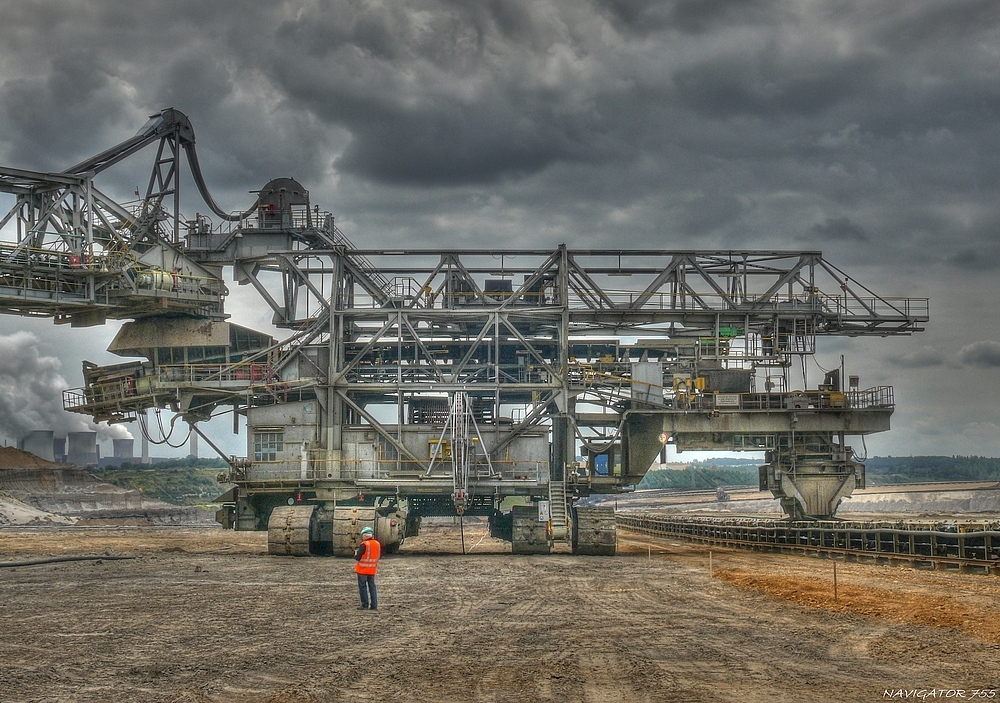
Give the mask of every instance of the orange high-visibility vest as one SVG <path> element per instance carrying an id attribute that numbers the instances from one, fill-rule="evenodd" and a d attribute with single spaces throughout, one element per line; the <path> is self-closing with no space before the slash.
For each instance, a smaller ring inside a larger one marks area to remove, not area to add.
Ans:
<path id="1" fill-rule="evenodd" d="M 381 554 L 381 544 L 373 538 L 366 540 L 362 543 L 365 549 L 361 559 L 356 563 L 355 568 L 356 573 L 364 575 L 375 575 L 377 571 L 378 561 Z"/>

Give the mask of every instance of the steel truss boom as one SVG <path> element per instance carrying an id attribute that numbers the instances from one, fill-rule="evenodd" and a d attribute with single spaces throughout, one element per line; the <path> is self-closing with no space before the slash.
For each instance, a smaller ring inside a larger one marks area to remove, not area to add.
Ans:
<path id="1" fill-rule="evenodd" d="M 155 169 L 151 178 L 146 199 L 150 199 L 157 184 L 161 189 L 173 182 L 173 194 L 179 191 L 179 147 L 184 150 L 193 178 L 201 196 L 214 214 L 227 221 L 238 222 L 256 211 L 256 203 L 245 211 L 238 213 L 227 212 L 220 208 L 209 192 L 200 168 L 195 145 L 195 133 L 188 116 L 173 108 L 167 108 L 152 116 L 135 136 L 63 171 L 62 175 L 95 175 L 125 159 L 149 145 L 159 141 L 159 148 L 156 161 L 157 169 L 169 162 L 170 169 L 166 176 Z M 163 157 L 164 151 L 168 151 L 172 154 L 165 161 Z"/>
<path id="2" fill-rule="evenodd" d="M 61 172 L 49 173 L 0 167 L 0 191 L 16 195 L 16 204 L 0 221 L 0 230 L 16 221 L 16 237 L 0 244 L 0 311 L 17 314 L 49 316 L 81 326 L 102 323 L 106 318 L 131 319 L 168 312 L 217 319 L 223 317 L 222 301 L 226 291 L 216 266 L 199 264 L 184 252 L 180 236 L 180 155 L 185 152 L 198 191 L 214 213 L 226 221 L 239 222 L 257 209 L 256 203 L 246 211 L 230 214 L 220 209 L 208 191 L 198 163 L 193 128 L 184 114 L 171 108 L 157 113 L 135 136 Z M 133 207 L 122 206 L 94 187 L 93 177 L 152 144 L 159 144 L 145 196 Z M 164 207 L 166 200 L 173 200 L 172 213 Z"/>
<path id="3" fill-rule="evenodd" d="M 575 323 L 597 329 L 641 328 L 654 324 L 703 325 L 719 319 L 725 324 L 770 323 L 776 316 L 808 320 L 814 334 L 855 335 L 908 334 L 921 331 L 928 315 L 926 298 L 888 298 L 876 294 L 823 259 L 821 252 L 744 251 L 571 250 L 561 247 L 556 252 L 543 250 L 376 250 L 275 252 L 269 259 L 255 261 L 257 272 L 281 273 L 286 289 L 302 293 L 287 306 L 271 303 L 286 326 L 295 327 L 329 303 L 325 294 L 337 266 L 351 272 L 355 289 L 341 302 L 351 308 L 398 308 L 418 313 L 445 310 L 454 315 L 473 309 L 522 310 L 550 305 L 568 309 Z M 507 290 L 483 291 L 483 278 L 508 280 L 523 275 L 523 281 Z M 551 284 L 557 274 L 565 277 L 567 291 L 563 301 Z M 373 267 L 380 277 L 376 280 L 365 270 Z M 643 263 L 625 264 L 630 258 Z"/>

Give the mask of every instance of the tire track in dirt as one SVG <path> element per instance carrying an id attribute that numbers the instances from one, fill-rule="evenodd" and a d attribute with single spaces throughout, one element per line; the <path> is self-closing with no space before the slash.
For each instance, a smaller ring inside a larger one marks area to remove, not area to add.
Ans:
<path id="1" fill-rule="evenodd" d="M 725 569 L 715 572 L 715 577 L 742 588 L 762 592 L 776 598 L 834 612 L 853 613 L 905 623 L 960 629 L 985 642 L 1000 644 L 1000 608 L 977 611 L 945 595 L 912 594 L 850 584 L 838 585 L 836 601 L 832 579 L 792 577 L 747 572 L 741 569 Z"/>
<path id="2" fill-rule="evenodd" d="M 357 611 L 357 589 L 351 560 L 270 558 L 255 553 L 193 554 L 205 547 L 196 533 L 180 543 L 153 531 L 146 545 L 139 530 L 127 536 L 147 557 L 125 562 L 85 562 L 11 569 L 0 573 L 0 614 L 6 634 L 0 641 L 0 688 L 6 701 L 73 700 L 81 703 L 136 698 L 155 703 L 255 703 L 415 701 L 523 703 L 556 699 L 588 703 L 740 700 L 748 703 L 877 701 L 885 688 L 921 686 L 985 687 L 994 679 L 1000 646 L 983 643 L 955 629 L 908 624 L 847 612 L 832 612 L 771 597 L 709 576 L 705 554 L 647 556 L 646 549 L 614 558 L 460 553 L 456 532 L 431 530 L 386 559 L 379 569 L 380 612 Z M 79 550 L 98 549 L 108 535 L 96 530 L 59 532 Z M 972 580 L 952 581 L 986 600 Z M 747 565 L 736 555 L 726 569 Z M 39 543 L 49 550 L 56 532 Z M 850 579 L 862 579 L 866 570 L 855 569 Z M 764 574 L 771 561 L 754 562 Z M 31 555 L 29 536 L 20 545 Z M 179 545 L 183 551 L 155 551 Z"/>

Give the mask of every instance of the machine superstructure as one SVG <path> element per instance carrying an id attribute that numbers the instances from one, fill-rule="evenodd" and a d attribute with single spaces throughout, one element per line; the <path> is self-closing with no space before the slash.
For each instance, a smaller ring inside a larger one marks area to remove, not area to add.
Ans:
<path id="1" fill-rule="evenodd" d="M 84 363 L 84 386 L 65 392 L 66 409 L 113 422 L 144 420 L 149 408 L 171 409 L 200 433 L 198 423 L 226 411 L 246 419 L 247 456 L 230 458 L 219 521 L 236 529 L 269 529 L 274 553 L 348 552 L 363 525 L 373 525 L 383 543 L 397 546 L 427 515 L 488 515 L 495 535 L 512 540 L 514 552 L 547 552 L 555 541 L 568 540 L 579 553 L 614 553 L 614 521 L 605 510 L 578 507 L 579 498 L 633 488 L 665 448 L 764 452 L 759 481 L 793 518 L 829 517 L 865 476 L 847 439 L 887 430 L 894 405 L 892 387 L 861 388 L 856 378 L 835 368 L 807 389 L 800 370 L 822 336 L 904 335 L 919 331 L 928 318 L 927 299 L 880 297 L 813 251 L 701 251 L 639 250 L 358 248 L 293 178 L 278 178 L 263 186 L 251 208 L 228 214 L 214 202 L 200 173 L 190 121 L 173 109 L 156 114 L 136 137 L 58 175 L 0 167 L 0 191 L 16 195 L 16 206 L 0 222 L 0 311 L 85 326 L 126 318 L 109 350 L 138 360 L 105 367 Z M 158 150 L 146 193 L 132 207 L 116 203 L 93 186 L 97 173 L 151 144 Z M 280 341 L 227 320 L 223 269 L 239 283 L 252 286 L 287 336 Z M 202 198 L 221 223 L 180 214 L 181 156 L 186 156 Z"/>

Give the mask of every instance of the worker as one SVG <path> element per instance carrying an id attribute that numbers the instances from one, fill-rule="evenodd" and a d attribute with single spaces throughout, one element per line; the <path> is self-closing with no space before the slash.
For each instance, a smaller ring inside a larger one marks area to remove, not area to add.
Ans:
<path id="1" fill-rule="evenodd" d="M 377 610 L 377 593 L 375 579 L 379 559 L 381 555 L 381 545 L 374 537 L 373 529 L 369 527 L 364 527 L 361 532 L 362 542 L 357 548 L 354 556 L 356 561 L 355 570 L 357 574 L 361 605 L 361 609 Z"/>

